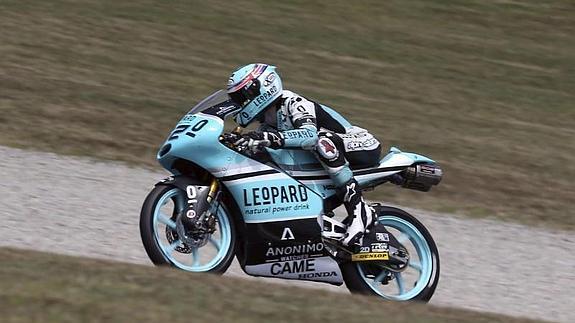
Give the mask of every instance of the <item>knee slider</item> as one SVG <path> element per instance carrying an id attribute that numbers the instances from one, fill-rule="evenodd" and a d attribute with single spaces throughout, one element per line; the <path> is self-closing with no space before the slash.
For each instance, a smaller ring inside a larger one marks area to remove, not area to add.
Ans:
<path id="1" fill-rule="evenodd" d="M 320 135 L 318 140 L 316 148 L 318 153 L 324 160 L 329 162 L 334 161 L 338 158 L 340 153 L 335 143 L 331 139 L 327 134 L 326 136 Z"/>

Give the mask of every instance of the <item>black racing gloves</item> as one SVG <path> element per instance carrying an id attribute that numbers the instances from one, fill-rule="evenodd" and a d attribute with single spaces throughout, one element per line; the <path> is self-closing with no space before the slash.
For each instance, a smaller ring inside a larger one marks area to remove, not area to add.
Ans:
<path id="1" fill-rule="evenodd" d="M 283 147 L 285 142 L 283 136 L 280 132 L 273 130 L 267 130 L 269 131 L 257 132 L 251 132 L 244 134 L 238 141 L 234 142 L 237 147 L 242 147 L 245 149 L 256 150 L 262 147 L 268 147 L 274 149 L 278 149 Z"/>

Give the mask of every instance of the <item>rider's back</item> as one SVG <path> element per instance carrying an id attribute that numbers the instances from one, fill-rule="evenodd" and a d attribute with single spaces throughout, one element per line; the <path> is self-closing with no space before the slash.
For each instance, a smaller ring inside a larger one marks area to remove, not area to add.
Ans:
<path id="1" fill-rule="evenodd" d="M 303 127 L 308 127 L 315 126 L 317 130 L 328 130 L 337 133 L 346 133 L 348 129 L 352 128 L 352 124 L 348 121 L 336 111 L 331 108 L 308 99 L 298 94 L 285 89 L 282 93 L 282 100 L 280 108 L 280 115 L 278 119 L 278 130 L 286 130 Z M 311 119 L 315 119 L 315 125 L 313 122 Z"/>

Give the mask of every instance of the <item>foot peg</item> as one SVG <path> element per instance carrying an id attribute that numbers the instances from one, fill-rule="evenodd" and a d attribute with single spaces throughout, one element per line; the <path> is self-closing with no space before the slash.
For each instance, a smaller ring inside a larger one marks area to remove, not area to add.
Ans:
<path id="1" fill-rule="evenodd" d="M 345 237 L 347 228 L 344 224 L 326 215 L 322 215 L 321 219 L 320 224 L 322 228 L 322 237 L 325 238 L 340 241 Z"/>

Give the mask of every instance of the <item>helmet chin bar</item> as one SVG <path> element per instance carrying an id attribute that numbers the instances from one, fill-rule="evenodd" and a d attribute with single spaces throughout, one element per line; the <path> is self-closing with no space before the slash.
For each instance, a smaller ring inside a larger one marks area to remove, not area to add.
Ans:
<path id="1" fill-rule="evenodd" d="M 277 101 L 277 100 L 268 105 L 268 106 L 262 109 L 258 114 L 253 117 L 250 118 L 248 117 L 244 117 L 241 115 L 242 111 L 241 111 L 234 116 L 234 120 L 242 127 L 246 127 L 254 121 L 259 121 L 257 122 L 264 123 L 265 121 L 265 116 L 267 111 L 273 107 Z M 249 121 L 245 122 L 242 121 L 246 119 L 247 119 L 249 118 Z"/>

